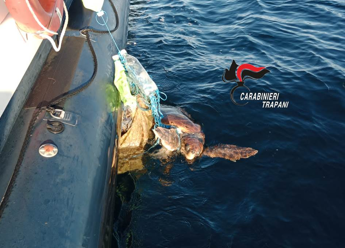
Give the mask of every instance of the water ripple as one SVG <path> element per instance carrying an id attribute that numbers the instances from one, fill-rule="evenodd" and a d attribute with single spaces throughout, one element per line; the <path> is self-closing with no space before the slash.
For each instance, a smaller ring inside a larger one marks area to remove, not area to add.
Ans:
<path id="1" fill-rule="evenodd" d="M 234 163 L 220 159 L 201 158 L 192 165 L 185 163 L 181 156 L 177 158 L 169 174 L 154 166 L 148 168 L 149 172 L 137 180 L 137 190 L 141 195 L 141 210 L 133 217 L 136 223 L 133 227 L 140 242 L 136 247 L 344 247 L 345 243 L 342 232 L 345 228 L 345 196 L 344 192 L 345 160 L 343 153 L 345 130 L 344 116 L 345 112 L 345 3 L 341 0 L 316 1 L 312 0 L 249 0 L 245 1 L 223 0 L 216 1 L 204 0 L 195 1 L 189 0 L 149 0 L 145 1 L 132 1 L 130 18 L 128 51 L 139 58 L 157 84 L 168 96 L 167 104 L 181 106 L 189 112 L 197 123 L 201 124 L 206 136 L 206 145 L 228 143 L 256 148 L 260 151 L 255 157 Z M 258 81 L 246 81 L 252 92 L 279 92 L 281 100 L 289 101 L 289 109 L 263 109 L 260 102 L 251 102 L 245 107 L 237 107 L 230 101 L 229 93 L 234 84 L 223 82 L 221 78 L 224 69 L 229 67 L 233 58 L 238 64 L 247 63 L 267 67 L 271 72 Z M 159 183 L 160 178 L 170 183 Z"/>

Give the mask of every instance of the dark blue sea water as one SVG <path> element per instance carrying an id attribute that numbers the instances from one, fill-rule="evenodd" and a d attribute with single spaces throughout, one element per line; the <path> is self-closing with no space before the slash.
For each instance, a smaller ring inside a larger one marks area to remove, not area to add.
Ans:
<path id="1" fill-rule="evenodd" d="M 167 104 L 183 107 L 201 125 L 206 136 L 206 146 L 224 143 L 252 147 L 260 151 L 256 156 L 235 163 L 222 159 L 201 158 L 190 165 L 180 156 L 171 163 L 163 164 L 157 160 L 146 158 L 146 172 L 131 174 L 135 181 L 135 188 L 127 203 L 131 212 L 126 231 L 132 247 L 290 247 L 340 247 L 345 247 L 345 33 L 345 2 L 341 0 L 248 0 L 244 1 L 224 0 L 143 0 L 131 2 L 128 51 L 139 59 L 162 91 L 168 95 Z M 241 107 L 232 103 L 229 92 L 237 84 L 222 82 L 222 75 L 225 68 L 229 68 L 233 59 L 239 64 L 248 63 L 269 68 L 270 72 L 259 80 L 247 80 L 246 84 L 252 92 L 280 92 L 279 101 L 290 101 L 287 109 L 262 109 L 262 101 L 251 101 L 248 105 Z"/>

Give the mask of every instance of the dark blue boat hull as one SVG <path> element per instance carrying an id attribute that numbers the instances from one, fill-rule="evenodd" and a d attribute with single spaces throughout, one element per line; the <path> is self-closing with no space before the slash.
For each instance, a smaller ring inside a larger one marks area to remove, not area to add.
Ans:
<path id="1" fill-rule="evenodd" d="M 120 101 L 116 90 L 113 85 L 114 75 L 114 66 L 111 57 L 116 51 L 109 35 L 91 34 L 98 62 L 98 70 L 95 80 L 89 88 L 64 102 L 62 108 L 79 116 L 77 126 L 65 125 L 65 130 L 59 134 L 50 133 L 46 128 L 45 113 L 40 115 L 33 132 L 21 166 L 16 165 L 26 132 L 33 113 L 38 104 L 61 92 L 75 88 L 89 79 L 93 70 L 93 61 L 84 38 L 77 37 L 78 29 L 89 23 L 99 29 L 105 29 L 95 22 L 92 11 L 80 10 L 81 1 L 74 1 L 69 12 L 72 17 L 69 32 L 64 42 L 62 51 L 57 54 L 51 52 L 41 71 L 29 96 L 12 127 L 0 155 L 0 195 L 10 195 L 2 204 L 3 210 L 0 221 L 0 247 L 106 247 L 110 246 L 112 232 L 117 164 L 117 142 L 120 124 Z M 121 49 L 126 45 L 128 22 L 129 0 L 119 0 L 114 2 L 119 16 L 119 28 L 114 32 L 114 36 Z M 48 141 L 54 143 L 60 150 L 54 158 L 45 158 L 39 155 L 38 149 L 41 144 Z M 104 7 L 109 16 L 109 26 L 114 25 L 110 4 L 105 1 Z M 15 171 L 17 172 L 13 186 L 9 192 L 8 184 Z"/>

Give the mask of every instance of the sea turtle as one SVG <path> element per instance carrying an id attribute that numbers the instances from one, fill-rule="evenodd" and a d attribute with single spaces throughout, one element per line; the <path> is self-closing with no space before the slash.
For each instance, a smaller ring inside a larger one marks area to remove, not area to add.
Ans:
<path id="1" fill-rule="evenodd" d="M 133 159 L 141 155 L 145 147 L 154 137 L 159 138 L 160 144 L 166 151 L 175 152 L 181 152 L 188 162 L 193 162 L 197 157 L 204 156 L 225 158 L 234 162 L 242 158 L 248 158 L 258 153 L 258 151 L 254 149 L 246 147 L 239 147 L 235 145 L 221 144 L 204 149 L 205 137 L 200 125 L 194 123 L 188 113 L 178 107 L 174 107 L 165 105 L 161 105 L 161 111 L 163 114 L 162 123 L 171 128 L 159 127 L 153 128 L 154 122 L 150 111 L 143 111 L 139 108 L 137 109 L 129 129 L 123 129 L 119 143 L 120 157 L 120 164 L 119 173 L 143 168 L 141 160 Z M 128 124 L 129 115 L 124 112 L 123 117 Z"/>
<path id="2" fill-rule="evenodd" d="M 258 151 L 254 149 L 246 147 L 239 147 L 235 145 L 221 144 L 212 147 L 204 148 L 205 136 L 201 129 L 200 125 L 193 123 L 189 115 L 180 108 L 168 106 L 162 106 L 161 110 L 164 115 L 162 123 L 176 128 L 169 129 L 161 127 L 157 127 L 153 131 L 160 140 L 162 146 L 171 151 L 180 150 L 188 161 L 192 161 L 196 158 L 202 155 L 208 156 L 213 158 L 216 157 L 224 158 L 235 162 L 242 158 L 248 158 L 258 153 Z"/>

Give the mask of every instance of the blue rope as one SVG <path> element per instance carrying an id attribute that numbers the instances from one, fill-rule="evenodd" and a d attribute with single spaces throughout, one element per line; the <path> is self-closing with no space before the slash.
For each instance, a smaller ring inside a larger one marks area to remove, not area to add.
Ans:
<path id="1" fill-rule="evenodd" d="M 107 24 L 108 18 L 107 19 L 106 21 L 104 18 L 104 14 L 107 18 L 108 16 L 106 12 L 102 10 L 98 12 L 96 16 L 96 20 L 99 25 L 104 26 L 105 26 L 108 32 L 116 47 L 118 51 L 119 57 L 121 61 L 121 62 L 125 60 L 123 56 L 121 55 L 120 50 L 110 30 Z M 97 17 L 100 16 L 102 18 L 103 22 L 104 23 L 100 23 Z"/>
<path id="2" fill-rule="evenodd" d="M 139 154 L 131 156 L 129 159 L 126 160 L 128 160 L 134 158 L 136 158 L 143 155 L 148 152 L 155 147 L 160 143 L 160 139 L 158 138 L 157 137 L 157 141 L 149 148 L 145 151 Z M 175 128 L 176 130 L 177 136 L 178 134 L 178 139 L 179 147 L 177 149 L 178 153 L 180 151 L 181 147 L 181 138 L 180 133 L 178 129 L 179 128 Z"/>
<path id="3" fill-rule="evenodd" d="M 152 115 L 154 119 L 155 123 L 154 128 L 159 127 L 157 126 L 162 126 L 161 120 L 163 116 L 160 109 L 160 104 L 159 99 L 160 101 L 159 95 L 159 91 L 157 90 L 155 94 L 150 95 L 150 100 Z"/>
<path id="4" fill-rule="evenodd" d="M 126 161 L 130 159 L 136 158 L 141 156 L 147 153 L 152 149 L 157 146 L 160 142 L 160 141 L 159 137 L 156 142 L 149 148 L 145 151 L 139 154 L 131 156 L 130 158 L 126 159 Z"/>
<path id="5" fill-rule="evenodd" d="M 148 97 L 143 93 L 139 87 L 132 82 L 131 83 L 130 85 L 133 90 L 134 95 L 140 95 L 144 101 L 145 105 L 147 105 L 148 109 L 143 108 L 137 103 L 138 106 L 141 110 L 146 111 L 150 109 L 151 109 L 153 118 L 154 118 L 155 123 L 154 128 L 159 127 L 157 126 L 164 127 L 171 127 L 161 123 L 161 118 L 162 120 L 163 115 L 160 109 L 160 100 L 164 100 L 163 101 L 167 100 L 167 96 L 165 93 L 161 92 L 160 93 L 158 89 L 154 94 L 152 94 Z M 108 18 L 108 14 L 104 11 L 102 10 L 97 13 L 96 18 L 97 23 L 102 26 L 105 26 L 114 44 L 118 51 L 118 53 L 120 60 L 124 67 L 126 72 L 128 73 L 128 69 L 132 72 L 135 77 L 138 78 L 134 70 L 128 66 L 126 66 L 126 60 L 122 55 L 118 46 L 107 24 Z M 103 20 L 103 24 L 97 19 L 98 15 Z M 106 17 L 106 21 L 104 17 L 104 15 Z"/>
<path id="6" fill-rule="evenodd" d="M 167 100 L 167 96 L 164 92 L 160 92 L 160 98 L 162 101 L 166 101 Z M 164 98 L 161 96 L 162 94 L 164 97 Z"/>

